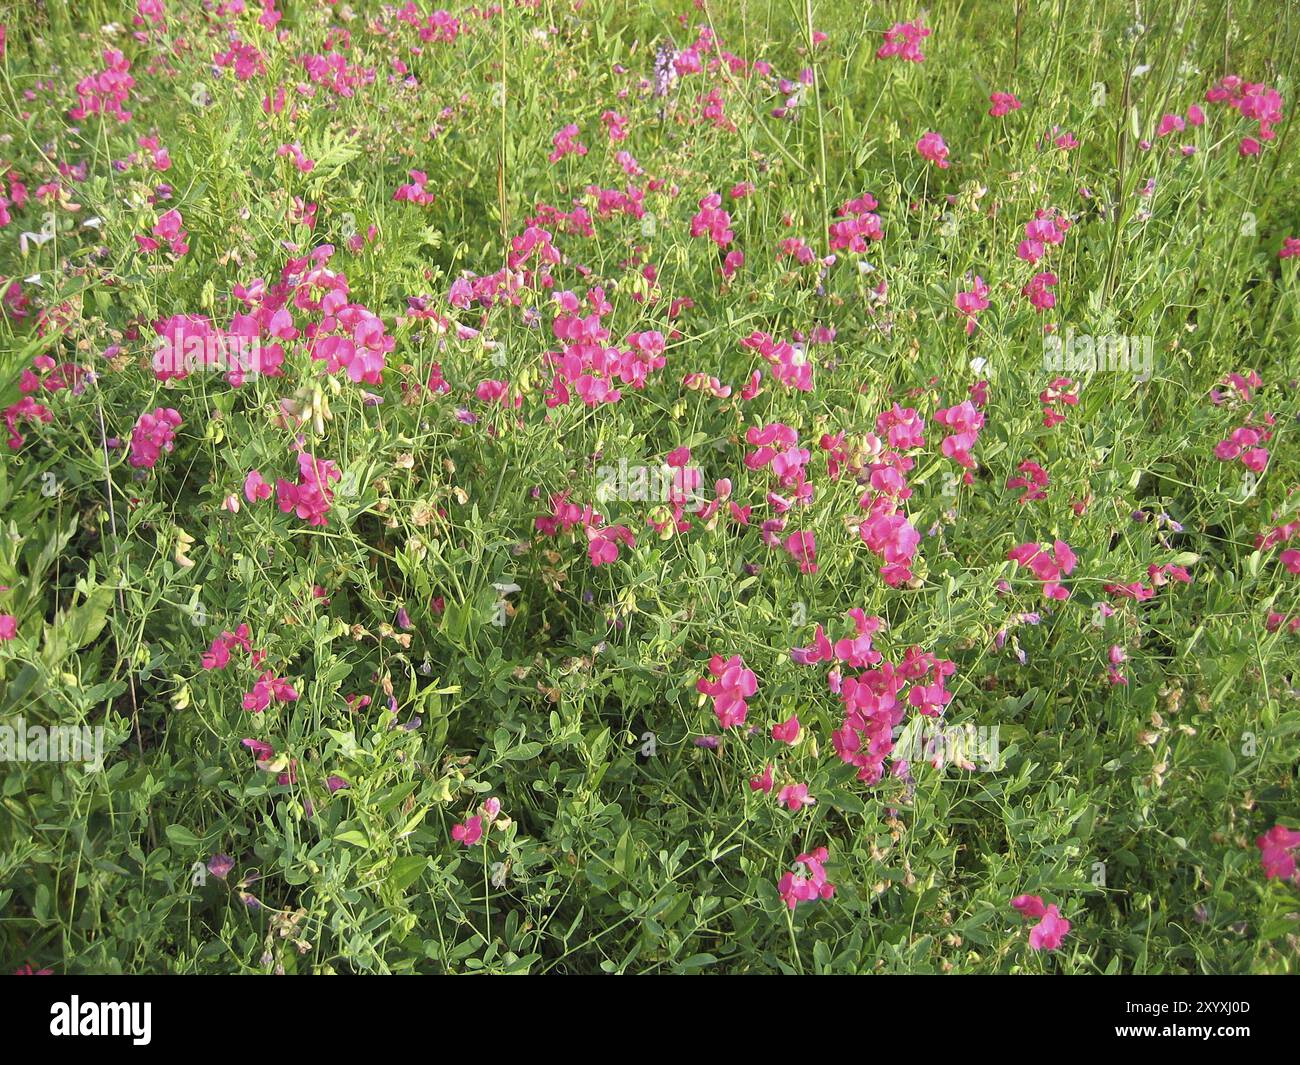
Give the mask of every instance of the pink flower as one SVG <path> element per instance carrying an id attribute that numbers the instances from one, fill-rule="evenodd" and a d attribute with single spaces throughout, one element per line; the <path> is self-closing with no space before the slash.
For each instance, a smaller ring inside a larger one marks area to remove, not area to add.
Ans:
<path id="1" fill-rule="evenodd" d="M 1026 919 L 1039 919 L 1038 923 L 1030 930 L 1029 945 L 1034 951 L 1059 949 L 1066 934 L 1070 931 L 1071 923 L 1061 917 L 1056 904 L 1045 905 L 1041 897 L 1032 895 L 1021 895 L 1012 900 L 1012 906 Z"/>
<path id="2" fill-rule="evenodd" d="M 924 61 L 925 57 L 920 48 L 921 42 L 933 32 L 926 26 L 920 17 L 912 21 L 895 23 L 884 35 L 886 41 L 876 52 L 877 59 L 896 57 L 909 62 L 920 63 Z"/>
<path id="3" fill-rule="evenodd" d="M 241 647 L 246 653 L 251 653 L 250 632 L 248 624 L 241 624 L 235 632 L 223 631 L 212 643 L 208 651 L 203 654 L 201 661 L 202 668 L 206 670 L 222 669 L 229 663 L 231 651 Z"/>
<path id="4" fill-rule="evenodd" d="M 1261 865 L 1265 872 L 1265 879 L 1297 879 L 1297 862 L 1290 852 L 1300 846 L 1300 831 L 1291 830 L 1279 823 L 1267 832 L 1257 837 L 1256 844 L 1261 853 Z"/>
<path id="5" fill-rule="evenodd" d="M 721 209 L 721 196 L 717 193 L 709 193 L 699 201 L 699 211 L 692 217 L 689 234 L 693 237 L 707 236 L 720 247 L 725 247 L 734 240 L 734 233 L 731 228 L 731 219 L 729 213 Z"/>
<path id="6" fill-rule="evenodd" d="M 978 325 L 977 318 L 978 313 L 990 306 L 988 286 L 979 275 L 974 275 L 970 282 L 972 287 L 968 290 L 959 291 L 954 298 L 954 306 L 966 319 L 965 329 L 968 336 L 974 333 Z"/>
<path id="7" fill-rule="evenodd" d="M 8 641 L 17 638 L 17 620 L 15 616 L 11 614 L 0 614 L 0 641 Z"/>
<path id="8" fill-rule="evenodd" d="M 990 97 L 991 107 L 988 113 L 993 117 L 1002 117 L 1012 111 L 1021 109 L 1022 104 L 1013 93 L 993 92 Z"/>
<path id="9" fill-rule="evenodd" d="M 810 531 L 793 532 L 785 541 L 785 549 L 799 564 L 799 572 L 804 573 L 816 573 L 818 568 L 815 562 L 816 554 L 816 548 L 814 534 Z"/>
<path id="10" fill-rule="evenodd" d="M 798 812 L 803 806 L 815 804 L 816 800 L 809 796 L 807 785 L 802 783 L 784 786 L 778 794 L 778 802 L 786 806 L 792 812 Z"/>
<path id="11" fill-rule="evenodd" d="M 473 846 L 479 842 L 483 835 L 483 818 L 478 815 L 469 817 L 464 823 L 454 825 L 451 831 L 452 839 L 461 843 L 467 847 Z"/>
<path id="12" fill-rule="evenodd" d="M 553 164 L 568 155 L 573 154 L 584 157 L 588 151 L 587 146 L 578 139 L 580 131 L 578 125 L 570 123 L 556 132 L 552 139 L 553 150 L 548 156 L 548 161 Z"/>
<path id="13" fill-rule="evenodd" d="M 426 190 L 426 184 L 429 178 L 424 171 L 412 170 L 408 172 L 411 182 L 399 186 L 393 196 L 393 200 L 399 202 L 408 202 L 423 206 L 431 205 L 434 201 L 434 195 Z"/>
<path id="14" fill-rule="evenodd" d="M 270 498 L 273 492 L 272 486 L 265 481 L 259 470 L 254 469 L 247 474 L 244 484 L 243 490 L 246 500 L 251 503 Z"/>
<path id="15" fill-rule="evenodd" d="M 801 731 L 801 727 L 796 712 L 787 721 L 773 725 L 771 731 L 773 739 L 782 742 L 792 745 L 796 743 Z"/>
<path id="16" fill-rule="evenodd" d="M 720 655 L 714 655 L 709 662 L 709 672 L 716 679 L 711 681 L 706 677 L 697 681 L 696 690 L 712 697 L 714 701 L 714 711 L 723 729 L 744 723 L 748 710 L 747 699 L 756 693 L 758 684 L 756 675 L 746 667 L 741 656 L 736 655 L 724 660 Z"/>
<path id="17" fill-rule="evenodd" d="M 1030 460 L 1024 460 L 1017 469 L 1022 476 L 1010 478 L 1007 482 L 1007 489 L 1024 489 L 1024 493 L 1019 500 L 1021 504 L 1046 498 L 1046 489 L 1049 484 L 1049 477 L 1047 471 L 1037 464 Z"/>
<path id="18" fill-rule="evenodd" d="M 249 692 L 244 695 L 242 703 L 244 709 L 254 713 L 261 713 L 273 702 L 290 702 L 298 700 L 298 694 L 285 678 L 277 677 L 273 670 L 265 670 Z"/>
<path id="19" fill-rule="evenodd" d="M 176 431 L 182 423 L 181 415 L 174 408 L 160 408 L 140 416 L 131 434 L 131 451 L 129 462 L 134 468 L 153 468 L 163 453 L 173 452 Z"/>
<path id="20" fill-rule="evenodd" d="M 796 866 L 801 868 L 797 871 L 785 873 L 779 880 L 778 889 L 780 895 L 790 910 L 794 910 L 799 903 L 834 897 L 835 888 L 827 879 L 824 863 L 828 860 L 828 849 L 822 846 L 809 853 L 800 854 L 796 860 Z"/>
<path id="21" fill-rule="evenodd" d="M 285 513 L 295 512 L 297 517 L 314 526 L 324 526 L 334 497 L 330 484 L 342 478 L 342 473 L 332 461 L 318 459 L 304 451 L 298 453 L 299 481 L 295 485 L 283 479 L 277 480 L 277 502 L 280 510 Z"/>
<path id="22" fill-rule="evenodd" d="M 1069 598 L 1069 591 L 1059 583 L 1061 576 L 1072 573 L 1077 560 L 1070 546 L 1062 540 L 1056 540 L 1049 551 L 1037 543 L 1024 543 L 1008 551 L 1007 558 L 1031 570 L 1036 578 L 1043 582 L 1044 596 L 1061 601 Z"/>
<path id="23" fill-rule="evenodd" d="M 1056 295 L 1050 290 L 1058 284 L 1058 277 L 1052 272 L 1041 272 L 1034 275 L 1022 289 L 1022 294 L 1028 298 L 1032 306 L 1040 312 L 1050 309 L 1056 305 Z"/>
<path id="24" fill-rule="evenodd" d="M 751 790 L 764 792 L 765 794 L 770 793 L 774 785 L 773 778 L 773 765 L 767 764 L 762 775 L 750 778 L 749 785 Z"/>
<path id="25" fill-rule="evenodd" d="M 629 528 L 620 525 L 597 529 L 588 528 L 587 532 L 589 540 L 588 551 L 590 561 L 593 566 L 599 566 L 611 563 L 618 559 L 620 543 L 628 547 L 635 547 L 635 539 Z"/>
<path id="26" fill-rule="evenodd" d="M 924 134 L 916 143 L 916 149 L 921 156 L 941 169 L 946 169 L 951 166 L 948 160 L 949 150 L 942 136 L 938 133 L 932 131 Z"/>

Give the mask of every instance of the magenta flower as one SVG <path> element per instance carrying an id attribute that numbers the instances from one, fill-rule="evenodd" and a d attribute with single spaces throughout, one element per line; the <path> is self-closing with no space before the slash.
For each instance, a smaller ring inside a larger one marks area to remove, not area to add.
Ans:
<path id="1" fill-rule="evenodd" d="M 1026 919 L 1038 919 L 1038 923 L 1030 930 L 1029 945 L 1034 951 L 1059 949 L 1066 934 L 1070 931 L 1071 923 L 1060 915 L 1057 904 L 1045 905 L 1041 897 L 1033 895 L 1021 895 L 1012 900 L 1012 906 Z"/>
<path id="2" fill-rule="evenodd" d="M 453 826 L 451 833 L 452 839 L 461 843 L 466 847 L 470 847 L 478 843 L 483 835 L 483 819 L 480 815 L 470 816 L 465 822 Z"/>
<path id="3" fill-rule="evenodd" d="M 1289 879 L 1298 882 L 1296 858 L 1289 852 L 1300 846 L 1300 831 L 1288 829 L 1280 823 L 1274 826 L 1268 832 L 1257 837 L 1256 844 L 1261 853 L 1261 865 L 1264 870 L 1266 879 Z"/>
<path id="4" fill-rule="evenodd" d="M 757 693 L 758 683 L 756 675 L 746 667 L 741 656 L 736 655 L 724 660 L 721 655 L 714 655 L 709 662 L 709 672 L 715 679 L 711 681 L 707 677 L 697 680 L 696 690 L 713 698 L 715 711 L 721 728 L 726 729 L 743 723 L 747 717 L 748 706 L 746 699 Z"/>
<path id="5" fill-rule="evenodd" d="M 827 879 L 824 863 L 828 860 L 828 849 L 823 846 L 811 852 L 800 854 L 796 860 L 799 870 L 785 873 L 778 882 L 778 892 L 790 910 L 794 910 L 799 903 L 834 897 L 835 888 Z"/>
<path id="6" fill-rule="evenodd" d="M 949 149 L 940 133 L 930 131 L 920 137 L 916 144 L 916 150 L 921 156 L 941 169 L 946 169 L 950 167 L 950 163 L 948 159 Z"/>
<path id="7" fill-rule="evenodd" d="M 801 726 L 796 712 L 787 721 L 773 725 L 771 733 L 774 740 L 792 745 L 796 743 L 801 731 Z"/>

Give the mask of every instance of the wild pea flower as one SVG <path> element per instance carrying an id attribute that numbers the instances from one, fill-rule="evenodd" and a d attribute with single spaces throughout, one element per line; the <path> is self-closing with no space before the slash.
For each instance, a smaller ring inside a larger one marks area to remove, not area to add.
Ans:
<path id="1" fill-rule="evenodd" d="M 264 670 L 251 690 L 243 696 L 242 705 L 244 709 L 256 713 L 262 713 L 273 702 L 290 702 L 298 700 L 298 694 L 286 678 L 278 677 L 273 670 Z"/>
<path id="2" fill-rule="evenodd" d="M 1255 545 L 1256 549 L 1263 551 L 1279 544 L 1287 542 L 1295 536 L 1300 536 L 1300 520 L 1276 526 L 1275 528 L 1264 534 L 1258 534 L 1255 539 Z"/>
<path id="3" fill-rule="evenodd" d="M 225 631 L 213 640 L 208 651 L 203 654 L 201 661 L 202 668 L 206 670 L 222 669 L 229 663 L 231 651 L 241 647 L 246 653 L 251 653 L 250 632 L 248 624 L 240 624 L 235 632 Z"/>
<path id="4" fill-rule="evenodd" d="M 802 783 L 785 785 L 778 794 L 778 803 L 785 806 L 792 812 L 796 813 L 806 805 L 814 805 L 817 800 L 809 795 L 807 785 Z"/>
<path id="5" fill-rule="evenodd" d="M 1300 831 L 1291 830 L 1279 823 L 1274 826 L 1268 832 L 1257 837 L 1256 844 L 1261 853 L 1261 865 L 1264 870 L 1266 879 L 1289 879 L 1300 885 L 1300 878 L 1297 874 L 1296 858 L 1289 852 L 1300 846 Z"/>
<path id="6" fill-rule="evenodd" d="M 968 282 L 971 286 L 971 289 L 959 291 L 954 298 L 954 306 L 966 318 L 965 329 L 968 336 L 973 335 L 978 325 L 977 314 L 990 306 L 989 297 L 990 288 L 979 275 L 968 275 Z"/>
<path id="7" fill-rule="evenodd" d="M 829 247 L 831 251 L 847 250 L 856 253 L 865 253 L 868 249 L 867 241 L 883 239 L 884 234 L 879 216 L 874 212 L 879 203 L 868 193 L 864 193 L 860 198 L 846 202 L 836 212 L 842 219 L 828 226 L 829 238 Z"/>
<path id="8" fill-rule="evenodd" d="M 774 786 L 773 775 L 774 771 L 773 767 L 770 763 L 765 765 L 764 771 L 761 775 L 752 777 L 749 782 L 749 788 L 753 791 L 761 791 L 766 794 L 770 793 Z"/>
<path id="9" fill-rule="evenodd" d="M 1278 254 L 1279 259 L 1300 258 L 1300 237 L 1286 237 Z"/>
<path id="10" fill-rule="evenodd" d="M 900 450 L 924 447 L 924 417 L 912 408 L 901 408 L 896 402 L 891 409 L 879 415 L 876 424 L 877 431 L 885 437 L 890 447 Z"/>
<path id="11" fill-rule="evenodd" d="M 80 121 L 92 115 L 112 115 L 123 123 L 130 121 L 131 113 L 122 108 L 136 82 L 129 72 L 131 63 L 120 50 L 108 49 L 101 54 L 105 70 L 80 80 L 76 87 L 78 102 L 67 114 L 74 121 Z"/>
<path id="12" fill-rule="evenodd" d="M 231 857 L 225 854 L 214 854 L 209 860 L 206 867 L 208 872 L 216 878 L 224 881 L 234 867 L 235 862 Z"/>
<path id="13" fill-rule="evenodd" d="M 273 492 L 272 486 L 265 481 L 260 471 L 255 468 L 247 474 L 243 487 L 243 493 L 247 501 L 251 503 L 270 498 Z"/>
<path id="14" fill-rule="evenodd" d="M 713 655 L 709 664 L 709 673 L 716 679 L 700 678 L 696 685 L 697 691 L 711 697 L 714 703 L 714 710 L 721 728 L 725 729 L 744 723 L 748 709 L 747 699 L 757 693 L 758 681 L 753 671 L 747 668 L 741 656 L 734 655 L 724 660 L 721 655 Z"/>
<path id="15" fill-rule="evenodd" d="M 1065 937 L 1071 929 L 1071 923 L 1060 915 L 1057 904 L 1045 905 L 1042 897 L 1031 895 L 1021 895 L 1012 900 L 1011 905 L 1026 919 L 1038 919 L 1038 923 L 1030 930 L 1029 945 L 1034 951 L 1059 949 Z"/>
<path id="16" fill-rule="evenodd" d="M 925 26 L 922 18 L 917 18 L 909 22 L 897 22 L 884 33 L 885 42 L 876 52 L 877 60 L 896 57 L 908 62 L 921 63 L 926 58 L 921 50 L 921 42 L 933 32 Z"/>
<path id="17" fill-rule="evenodd" d="M 1127 685 L 1128 681 L 1126 676 L 1117 668 L 1127 660 L 1127 655 L 1123 647 L 1119 645 L 1112 645 L 1108 651 L 1108 680 L 1111 685 Z"/>
<path id="18" fill-rule="evenodd" d="M 282 158 L 291 156 L 297 169 L 302 173 L 310 173 L 315 167 L 315 162 L 306 156 L 298 142 L 281 144 L 277 149 L 276 156 Z"/>
<path id="19" fill-rule="evenodd" d="M 473 846 L 479 842 L 483 835 L 483 818 L 477 814 L 468 818 L 465 822 L 454 825 L 451 831 L 452 839 L 461 843 L 467 847 Z"/>
<path id="20" fill-rule="evenodd" d="M 951 165 L 948 159 L 949 150 L 943 138 L 939 133 L 931 131 L 924 134 L 919 138 L 916 144 L 916 150 L 925 159 L 936 165 L 939 169 L 947 169 Z"/>
<path id="21" fill-rule="evenodd" d="M 396 338 L 387 334 L 384 321 L 364 306 L 346 302 L 346 292 L 336 287 L 323 298 L 321 308 L 325 313 L 314 334 L 309 351 L 312 358 L 325 361 L 330 372 L 335 374 L 341 368 L 346 368 L 348 376 L 354 383 L 380 384 L 386 353 L 393 351 Z"/>
<path id="22" fill-rule="evenodd" d="M 152 235 L 155 239 L 138 235 L 134 238 L 142 251 L 151 252 L 158 250 L 160 240 L 167 243 L 172 254 L 180 258 L 189 252 L 188 231 L 183 228 L 183 218 L 179 210 L 173 208 L 161 215 L 151 230 Z"/>
<path id="23" fill-rule="evenodd" d="M 771 731 L 773 739 L 793 746 L 797 741 L 801 731 L 801 727 L 796 712 L 787 721 L 773 725 Z"/>
<path id="24" fill-rule="evenodd" d="M 745 442 L 756 446 L 756 450 L 746 454 L 743 461 L 748 469 L 756 471 L 769 465 L 783 488 L 793 490 L 794 501 L 805 505 L 812 502 L 813 488 L 807 479 L 805 468 L 811 457 L 809 449 L 798 447 L 798 433 L 784 423 L 774 422 L 761 427 L 752 427 L 746 431 Z M 790 508 L 790 501 L 770 493 L 769 500 L 781 512 Z M 778 546 L 775 541 L 768 546 Z"/>
<path id="25" fill-rule="evenodd" d="M 429 178 L 425 172 L 418 170 L 412 170 L 408 172 L 411 182 L 400 185 L 394 192 L 393 200 L 397 202 L 408 202 L 423 206 L 430 206 L 434 201 L 434 196 L 425 188 Z"/>
<path id="26" fill-rule="evenodd" d="M 991 107 L 988 114 L 993 117 L 1002 117 L 1014 110 L 1021 110 L 1022 104 L 1014 94 L 1001 92 L 993 92 L 990 97 Z"/>
<path id="27" fill-rule="evenodd" d="M 553 150 L 548 156 L 548 161 L 553 164 L 568 155 L 573 154 L 584 157 L 588 151 L 588 147 L 579 140 L 580 131 L 578 125 L 569 123 L 556 132 L 552 138 Z"/>
<path id="28" fill-rule="evenodd" d="M 895 587 L 912 579 L 911 565 L 921 536 L 903 514 L 882 507 L 859 524 L 859 535 L 866 545 L 881 558 L 884 564 L 880 569 L 881 576 L 889 586 Z"/>
<path id="29" fill-rule="evenodd" d="M 253 738 L 243 738 L 240 743 L 253 753 L 259 765 L 270 762 L 274 757 L 276 752 L 272 745 Z"/>
<path id="30" fill-rule="evenodd" d="M 1167 112 L 1161 119 L 1157 127 L 1156 133 L 1157 137 L 1164 137 L 1175 132 L 1181 132 L 1186 128 L 1186 124 L 1184 120 L 1181 116 Z"/>
<path id="31" fill-rule="evenodd" d="M 1226 439 L 1219 442 L 1214 449 L 1214 455 L 1221 463 L 1239 459 L 1246 468 L 1256 473 L 1262 472 L 1267 465 L 1269 457 L 1269 450 L 1258 445 L 1271 439 L 1271 431 L 1247 426 L 1242 426 L 1232 431 Z"/>
<path id="32" fill-rule="evenodd" d="M 1184 567 L 1171 564 L 1160 565 L 1152 564 L 1148 566 L 1148 577 L 1157 588 L 1166 584 L 1170 578 L 1182 583 L 1189 584 L 1193 582 L 1190 574 Z"/>
<path id="33" fill-rule="evenodd" d="M 968 399 L 961 403 L 949 408 L 936 410 L 933 416 L 935 421 L 951 430 L 952 434 L 944 439 L 941 446 L 942 453 L 969 470 L 977 465 L 968 452 L 974 447 L 985 420 L 983 414 Z"/>
<path id="34" fill-rule="evenodd" d="M 0 614 L 0 641 L 9 641 L 17 638 L 17 620 L 15 616 L 11 614 Z"/>
<path id="35" fill-rule="evenodd" d="M 1028 569 L 1042 582 L 1044 595 L 1049 598 L 1062 601 L 1069 598 L 1070 592 L 1060 582 L 1060 578 L 1071 573 L 1076 565 L 1076 557 L 1068 544 L 1058 538 L 1049 550 L 1036 542 L 1024 543 L 1008 551 L 1007 558 Z"/>
<path id="36" fill-rule="evenodd" d="M 791 649 L 790 654 L 792 662 L 799 665 L 809 665 L 831 660 L 835 654 L 833 646 L 826 636 L 822 624 L 817 624 L 815 632 L 814 643 L 808 647 Z"/>
<path id="37" fill-rule="evenodd" d="M 605 110 L 601 116 L 601 122 L 605 126 L 611 142 L 621 142 L 627 138 L 627 118 L 612 110 Z"/>
<path id="38" fill-rule="evenodd" d="M 721 196 L 717 193 L 708 193 L 699 202 L 699 211 L 692 217 L 689 234 L 693 237 L 707 236 L 718 246 L 724 248 L 734 240 L 734 233 L 731 228 L 731 218 L 728 212 L 721 208 Z"/>
<path id="39" fill-rule="evenodd" d="M 1065 235 L 1072 224 L 1070 220 L 1055 210 L 1039 210 L 1034 219 L 1025 225 L 1025 239 L 1018 246 L 1016 254 L 1021 259 L 1033 265 L 1045 255 L 1049 246 L 1058 246 L 1064 242 Z"/>
<path id="40" fill-rule="evenodd" d="M 1049 476 L 1046 470 L 1031 460 L 1024 460 L 1017 468 L 1021 476 L 1010 478 L 1006 485 L 1008 489 L 1024 489 L 1024 493 L 1019 500 L 1021 504 L 1046 498 L 1046 489 L 1049 484 Z"/>
<path id="41" fill-rule="evenodd" d="M 1205 93 L 1205 99 L 1211 103 L 1222 102 L 1236 110 L 1244 117 L 1258 122 L 1258 138 L 1247 136 L 1242 139 L 1239 149 L 1241 155 L 1258 155 L 1262 149 L 1261 141 L 1271 141 L 1277 138 L 1275 127 L 1281 123 L 1283 115 L 1283 98 L 1277 90 L 1263 83 L 1249 83 L 1235 75 L 1227 75 Z"/>
<path id="42" fill-rule="evenodd" d="M 141 414 L 131 434 L 131 451 L 129 462 L 134 468 L 153 468 L 164 452 L 169 453 L 173 452 L 176 431 L 183 422 L 179 412 L 172 408 L 159 408 L 151 413 Z"/>
<path id="43" fill-rule="evenodd" d="M 884 620 L 876 616 L 869 616 L 860 608 L 854 608 L 847 612 L 854 623 L 855 629 L 853 636 L 840 639 L 833 646 L 834 657 L 852 667 L 861 668 L 878 664 L 882 659 L 882 655 L 873 648 L 872 638 L 884 625 Z M 820 626 L 818 626 L 818 642 L 822 639 Z"/>
<path id="44" fill-rule="evenodd" d="M 1105 583 L 1102 588 L 1109 594 L 1121 599 L 1125 598 L 1140 602 L 1152 599 L 1156 594 L 1154 590 L 1145 586 L 1138 581 L 1134 581 L 1127 584 L 1113 583 Z"/>
<path id="45" fill-rule="evenodd" d="M 799 572 L 804 573 L 816 573 L 818 568 L 815 561 L 816 557 L 816 548 L 814 532 L 809 531 L 799 531 L 791 534 L 785 541 L 784 548 L 799 565 Z"/>
<path id="46" fill-rule="evenodd" d="M 802 345 L 794 345 L 786 341 L 777 341 L 765 333 L 756 331 L 740 341 L 742 346 L 756 350 L 770 363 L 770 374 L 778 381 L 787 387 L 806 392 L 813 390 L 812 366 Z"/>
<path id="47" fill-rule="evenodd" d="M 619 545 L 635 548 L 635 537 L 627 527 L 619 525 L 598 529 L 588 528 L 588 553 L 592 566 L 598 566 L 611 563 L 619 558 Z"/>
<path id="48" fill-rule="evenodd" d="M 308 521 L 313 526 L 324 526 L 334 497 L 330 484 L 341 479 L 342 475 L 336 464 L 328 460 L 321 460 L 302 450 L 298 454 L 299 479 L 296 485 L 281 478 L 276 481 L 277 501 L 280 510 L 285 513 L 293 512 L 302 520 Z"/>
<path id="49" fill-rule="evenodd" d="M 836 887 L 828 882 L 824 864 L 829 858 L 828 849 L 823 845 L 811 852 L 800 854 L 795 861 L 797 871 L 786 872 L 778 881 L 778 892 L 790 910 L 794 910 L 799 903 L 832 898 Z"/>
<path id="50" fill-rule="evenodd" d="M 1041 313 L 1055 306 L 1056 302 L 1056 295 L 1050 290 L 1058 284 L 1058 276 L 1051 272 L 1040 272 L 1031 277 L 1022 290 L 1022 294 L 1028 298 L 1032 306 Z"/>
<path id="51" fill-rule="evenodd" d="M 1078 394 L 1073 390 L 1075 382 L 1069 377 L 1056 377 L 1040 394 L 1039 399 L 1043 406 L 1043 426 L 1050 428 L 1066 420 L 1065 412 L 1058 408 L 1078 405 Z"/>

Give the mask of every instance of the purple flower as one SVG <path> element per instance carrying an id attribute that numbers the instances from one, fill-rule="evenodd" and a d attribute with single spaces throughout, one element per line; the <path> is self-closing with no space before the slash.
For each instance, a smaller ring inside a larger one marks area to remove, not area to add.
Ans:
<path id="1" fill-rule="evenodd" d="M 224 881 L 234 866 L 234 860 L 225 853 L 212 855 L 207 864 L 208 872 L 217 878 Z"/>

